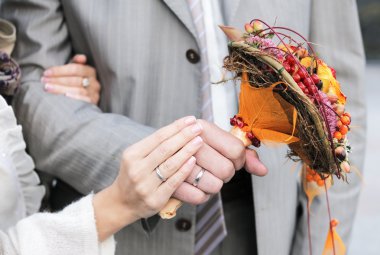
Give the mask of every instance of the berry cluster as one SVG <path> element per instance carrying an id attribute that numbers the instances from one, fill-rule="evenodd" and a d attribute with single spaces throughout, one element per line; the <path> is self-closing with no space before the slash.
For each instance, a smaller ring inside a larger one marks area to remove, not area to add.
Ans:
<path id="1" fill-rule="evenodd" d="M 351 122 L 351 117 L 349 113 L 347 112 L 346 112 L 342 114 L 337 122 L 336 126 L 336 130 L 334 133 L 334 138 L 335 138 L 339 141 L 343 140 L 348 132 L 350 130 L 349 125 Z"/>
<path id="2" fill-rule="evenodd" d="M 308 166 L 306 168 L 306 181 L 309 182 L 314 182 L 319 186 L 321 187 L 324 186 L 324 179 L 322 179 L 321 175 L 316 172 L 316 171 L 312 169 Z"/>
<path id="3" fill-rule="evenodd" d="M 285 58 L 283 65 L 286 71 L 290 74 L 291 74 L 294 80 L 298 85 L 303 92 L 310 98 L 312 102 L 314 102 L 315 94 L 321 89 L 323 84 L 321 80 L 318 76 L 318 75 L 314 73 L 310 75 L 305 67 L 301 66 L 301 68 L 298 63 L 297 65 L 297 60 L 295 56 L 291 54 L 288 54 Z"/>
<path id="4" fill-rule="evenodd" d="M 350 171 L 350 166 L 348 162 L 348 158 L 347 155 L 350 150 L 350 148 L 347 144 L 346 137 L 346 135 L 350 129 L 351 117 L 349 113 L 345 111 L 341 116 L 340 115 L 336 125 L 336 130 L 334 133 L 335 147 L 336 145 L 335 151 L 335 155 L 340 164 L 340 168 L 347 173 L 351 172 Z"/>
<path id="5" fill-rule="evenodd" d="M 231 126 L 240 128 L 241 129 L 248 125 L 243 121 L 242 117 L 241 117 L 234 115 L 234 117 L 232 118 L 230 118 L 230 122 Z M 251 141 L 252 145 L 256 147 L 260 147 L 261 145 L 261 143 L 259 139 L 251 132 L 246 132 L 245 134 L 246 138 L 247 138 Z"/>

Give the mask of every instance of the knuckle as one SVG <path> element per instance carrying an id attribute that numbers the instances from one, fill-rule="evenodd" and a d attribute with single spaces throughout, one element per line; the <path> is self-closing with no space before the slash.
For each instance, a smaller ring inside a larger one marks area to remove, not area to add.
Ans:
<path id="1" fill-rule="evenodd" d="M 155 134 L 155 136 L 154 134 L 156 140 L 158 141 L 162 141 L 166 139 L 164 132 L 162 130 L 158 130 Z"/>
<path id="2" fill-rule="evenodd" d="M 123 162 L 128 163 L 135 157 L 134 153 L 134 149 L 133 151 L 132 147 L 129 147 L 125 149 L 122 154 L 122 158 Z"/>
<path id="3" fill-rule="evenodd" d="M 169 172 L 170 172 L 172 168 L 172 164 L 169 158 L 168 160 L 164 161 L 159 167 L 160 169 L 163 173 L 165 175 Z"/>
<path id="4" fill-rule="evenodd" d="M 179 176 L 172 176 L 167 182 L 167 184 L 170 190 L 174 192 L 179 186 L 180 185 L 179 178 L 180 180 Z"/>
<path id="5" fill-rule="evenodd" d="M 99 92 L 101 89 L 100 83 L 96 81 L 95 83 L 94 81 L 94 88 L 96 92 Z"/>
<path id="6" fill-rule="evenodd" d="M 139 183 L 139 179 L 140 181 L 139 175 L 137 171 L 128 171 L 128 177 L 131 183 L 135 185 Z M 138 190 L 135 191 L 138 193 Z"/>
<path id="7" fill-rule="evenodd" d="M 170 151 L 168 147 L 166 146 L 164 145 L 166 144 L 161 144 L 163 145 L 158 147 L 158 152 L 161 156 L 166 158 L 167 157 L 170 155 Z"/>
<path id="8" fill-rule="evenodd" d="M 207 123 L 208 122 L 202 119 L 197 119 L 197 123 L 201 125 L 206 125 Z"/>
<path id="9" fill-rule="evenodd" d="M 136 185 L 135 190 L 135 191 L 138 195 L 139 196 L 143 198 L 144 198 L 148 197 L 149 193 L 148 189 L 147 189 L 146 185 L 144 185 L 138 184 L 140 185 Z"/>
<path id="10" fill-rule="evenodd" d="M 228 179 L 233 176 L 235 171 L 234 166 L 232 162 L 228 160 L 229 161 L 224 162 L 220 168 L 220 178 L 224 180 L 227 179 Z"/>
<path id="11" fill-rule="evenodd" d="M 214 185 L 210 185 L 209 189 L 210 187 L 209 193 L 214 194 L 218 193 L 221 189 L 223 185 L 224 184 L 222 180 L 218 179 L 216 179 L 213 184 Z"/>
<path id="12" fill-rule="evenodd" d="M 89 94 L 87 90 L 83 88 L 80 88 L 79 93 L 81 96 L 88 96 L 88 94 Z"/>
<path id="13" fill-rule="evenodd" d="M 159 211 L 161 208 L 161 203 L 159 199 L 152 197 L 148 197 L 150 198 L 145 199 L 145 203 L 146 205 L 149 209 L 150 210 L 155 211 Z"/>
<path id="14" fill-rule="evenodd" d="M 204 203 L 207 199 L 207 195 L 206 194 L 202 192 L 198 192 L 193 198 L 193 202 L 196 204 L 200 204 Z"/>
<path id="15" fill-rule="evenodd" d="M 231 160 L 238 161 L 244 156 L 245 152 L 245 148 L 239 141 L 238 143 L 230 144 L 230 158 Z"/>
<path id="16" fill-rule="evenodd" d="M 195 150 L 195 146 L 191 145 L 189 145 L 184 147 L 183 148 L 184 156 L 188 157 L 189 156 L 194 154 Z"/>
<path id="17" fill-rule="evenodd" d="M 89 73 L 90 71 L 91 76 L 96 77 L 97 74 L 96 69 L 91 66 L 87 66 L 89 69 Z"/>
<path id="18" fill-rule="evenodd" d="M 175 129 L 178 131 L 182 129 L 183 127 L 183 122 L 179 119 L 180 120 L 176 120 L 174 123 Z"/>

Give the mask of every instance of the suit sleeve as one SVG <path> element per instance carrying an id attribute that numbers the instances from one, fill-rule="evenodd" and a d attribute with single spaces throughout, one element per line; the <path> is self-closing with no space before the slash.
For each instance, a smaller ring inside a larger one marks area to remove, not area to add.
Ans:
<path id="1" fill-rule="evenodd" d="M 335 183 L 328 191 L 332 217 L 337 219 L 341 222 L 336 229 L 348 247 L 356 211 L 361 185 L 360 177 L 356 170 L 361 171 L 363 167 L 366 135 L 366 115 L 364 77 L 365 60 L 356 2 L 352 0 L 339 1 L 319 0 L 312 1 L 311 20 L 311 30 L 310 41 L 316 43 L 316 50 L 319 56 L 329 65 L 336 69 L 337 77 L 347 98 L 346 110 L 352 115 L 352 129 L 348 136 L 353 150 L 349 157 L 353 171 L 349 176 L 348 184 L 335 178 Z M 329 225 L 328 221 L 327 206 L 324 193 L 314 201 L 311 207 L 311 227 L 313 254 L 321 254 L 326 238 Z M 306 197 L 301 193 L 301 201 L 303 213 L 298 222 L 294 241 L 293 254 L 308 254 L 308 249 L 306 205 Z"/>
<path id="2" fill-rule="evenodd" d="M 152 128 L 141 125 L 121 115 L 104 113 L 97 107 L 80 101 L 72 100 L 66 97 L 53 95 L 44 92 L 40 79 L 44 69 L 54 65 L 61 65 L 67 63 L 71 56 L 72 50 L 69 34 L 65 22 L 62 8 L 60 1 L 52 0 L 3 0 L 0 9 L 0 15 L 14 23 L 17 29 L 17 42 L 13 57 L 19 62 L 23 74 L 21 88 L 13 101 L 15 112 L 19 122 L 23 126 L 24 134 L 31 156 L 35 159 L 37 169 L 53 174 L 71 185 L 80 192 L 85 194 L 93 190 L 97 191 L 109 185 L 115 178 L 119 168 L 119 156 L 122 150 L 154 131 Z"/>

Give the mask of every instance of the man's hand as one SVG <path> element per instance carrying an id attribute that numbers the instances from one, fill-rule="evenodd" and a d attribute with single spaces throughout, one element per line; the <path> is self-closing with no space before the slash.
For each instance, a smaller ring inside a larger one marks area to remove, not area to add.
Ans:
<path id="1" fill-rule="evenodd" d="M 228 182 L 234 175 L 236 171 L 244 167 L 249 173 L 259 176 L 263 176 L 267 174 L 267 169 L 260 161 L 256 152 L 245 148 L 242 142 L 236 137 L 213 124 L 203 120 L 197 120 L 203 129 L 201 136 L 204 142 L 203 146 L 199 149 L 195 156 L 197 160 L 197 164 L 188 178 L 175 192 L 173 196 L 183 201 L 192 204 L 200 204 L 205 202 L 209 199 L 209 194 L 214 194 L 220 191 L 224 183 Z M 205 171 L 196 187 L 193 185 L 196 178 L 203 168 Z"/>

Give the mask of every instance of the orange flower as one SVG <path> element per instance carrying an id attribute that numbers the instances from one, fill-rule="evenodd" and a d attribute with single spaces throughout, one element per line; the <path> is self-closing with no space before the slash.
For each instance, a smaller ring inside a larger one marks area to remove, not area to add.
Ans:
<path id="1" fill-rule="evenodd" d="M 346 97 L 341 91 L 340 87 L 340 83 L 335 79 L 331 70 L 327 65 L 326 63 L 319 59 L 318 62 L 318 69 L 317 73 L 318 77 L 322 80 L 323 84 L 322 91 L 327 94 L 333 94 L 337 96 L 338 98 L 338 103 L 344 105 L 346 102 Z"/>

